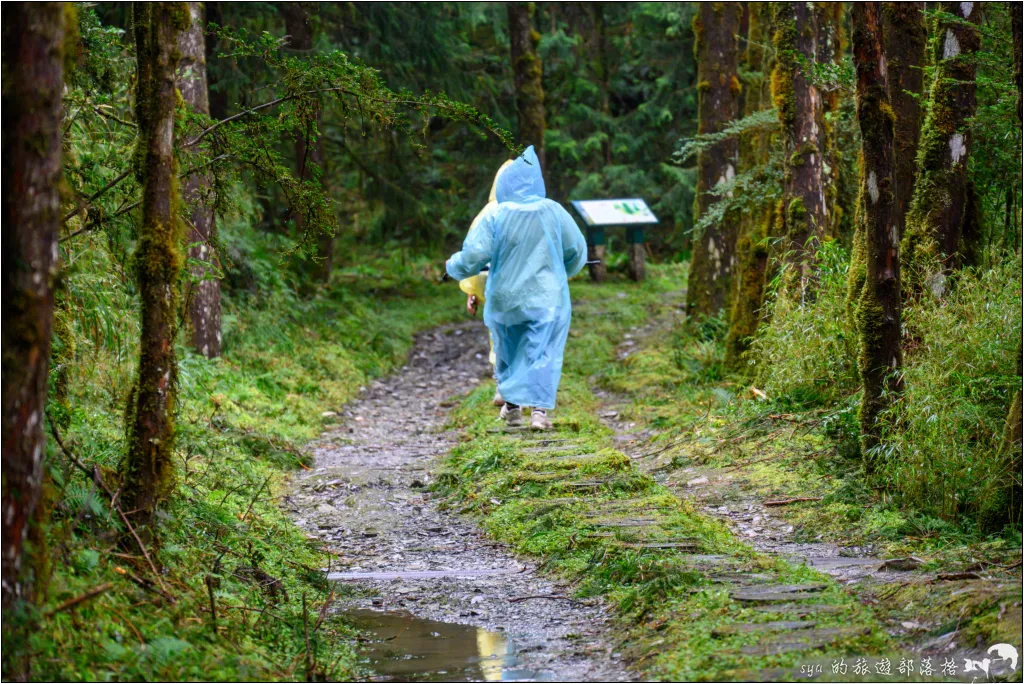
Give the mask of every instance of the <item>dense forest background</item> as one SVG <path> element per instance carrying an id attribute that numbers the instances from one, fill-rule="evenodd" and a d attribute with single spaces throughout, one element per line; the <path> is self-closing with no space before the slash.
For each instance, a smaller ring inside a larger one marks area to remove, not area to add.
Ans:
<path id="1" fill-rule="evenodd" d="M 4 424 L 4 676 L 64 679 L 210 677 L 314 676 L 328 668 L 343 627 L 310 640 L 306 592 L 325 605 L 324 559 L 272 502 L 282 471 L 309 465 L 302 447 L 366 383 L 402 363 L 415 331 L 463 316 L 454 287 L 438 285 L 443 263 L 485 201 L 496 169 L 525 145 L 536 145 L 553 200 L 643 196 L 662 222 L 648 234 L 649 277 L 687 268 L 686 322 L 663 344 L 677 372 L 658 382 L 693 386 L 737 423 L 755 414 L 811 415 L 828 435 L 833 469 L 851 495 L 906 515 L 920 534 L 1021 545 L 1021 15 L 1013 3 L 830 3 L 212 3 L 4 3 Z M 627 269 L 624 235 L 610 231 L 606 261 L 613 282 Z M 699 417 L 681 406 L 656 427 L 690 430 Z M 82 630 L 75 607 L 101 595 L 92 626 Z"/>

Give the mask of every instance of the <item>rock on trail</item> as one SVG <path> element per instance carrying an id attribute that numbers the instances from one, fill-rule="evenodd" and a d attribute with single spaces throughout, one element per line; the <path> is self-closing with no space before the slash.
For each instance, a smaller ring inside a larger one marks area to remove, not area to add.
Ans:
<path id="1" fill-rule="evenodd" d="M 449 622 L 484 629 L 508 639 L 507 652 L 516 656 L 504 660 L 506 678 L 533 678 L 561 680 L 624 681 L 631 678 L 604 637 L 608 616 L 599 603 L 569 600 L 570 591 L 537 574 L 532 560 L 518 557 L 509 549 L 485 536 L 471 521 L 439 510 L 429 491 L 430 470 L 456 442 L 457 434 L 443 429 L 451 398 L 469 391 L 490 374 L 486 328 L 476 323 L 439 328 L 418 336 L 407 365 L 392 376 L 375 382 L 339 413 L 340 424 L 314 442 L 315 469 L 296 477 L 284 504 L 297 523 L 337 553 L 329 576 L 351 590 L 342 592 L 336 609 L 357 617 L 361 626 L 378 611 L 382 631 L 393 622 L 416 624 L 427 634 L 444 639 L 440 654 L 493 649 L 482 636 L 428 626 Z M 415 654 L 405 660 L 423 664 L 424 671 L 390 671 L 394 677 L 428 679 L 439 672 L 454 679 L 459 664 L 448 666 L 433 650 L 428 658 Z M 458 673 L 463 679 L 494 678 L 493 670 L 476 665 Z M 370 664 L 380 677 L 387 667 Z M 485 663 L 492 654 L 478 653 Z"/>

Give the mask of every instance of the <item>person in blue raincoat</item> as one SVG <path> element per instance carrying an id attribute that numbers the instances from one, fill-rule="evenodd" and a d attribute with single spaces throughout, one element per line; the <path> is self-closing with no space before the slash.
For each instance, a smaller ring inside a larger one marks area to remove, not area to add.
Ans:
<path id="1" fill-rule="evenodd" d="M 500 412 L 508 425 L 519 425 L 522 421 L 522 406 L 533 407 L 530 426 L 536 429 L 551 429 L 547 412 L 554 408 L 571 318 L 571 308 L 568 279 L 577 274 L 586 263 L 587 249 L 584 237 L 573 219 L 561 205 L 545 197 L 545 187 L 537 155 L 531 146 L 499 175 L 496 193 L 498 206 L 471 229 L 461 249 L 446 262 L 446 270 L 453 279 L 462 280 L 478 273 L 487 263 L 491 264 L 485 292 L 484 319 L 496 344 L 496 374 L 499 390 L 506 403 Z"/>

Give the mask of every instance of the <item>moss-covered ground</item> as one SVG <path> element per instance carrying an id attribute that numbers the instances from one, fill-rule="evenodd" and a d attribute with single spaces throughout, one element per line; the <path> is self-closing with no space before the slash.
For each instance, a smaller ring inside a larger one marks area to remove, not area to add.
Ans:
<path id="1" fill-rule="evenodd" d="M 466 315 L 453 285 L 436 285 L 436 270 L 425 262 L 403 263 L 397 258 L 336 271 L 331 285 L 310 298 L 291 296 L 289 288 L 272 286 L 250 299 L 240 287 L 226 300 L 224 356 L 211 362 L 180 347 L 181 360 L 175 489 L 159 520 L 157 544 L 149 546 L 149 561 L 139 551 L 103 492 L 73 465 L 52 438 L 47 459 L 52 492 L 62 492 L 47 531 L 47 551 L 36 555 L 42 606 L 33 616 L 4 616 L 5 647 L 26 638 L 29 656 L 16 667 L 36 680 L 301 680 L 313 678 L 351 679 L 356 658 L 349 629 L 320 612 L 332 595 L 321 569 L 330 565 L 328 552 L 294 525 L 275 503 L 290 471 L 308 466 L 302 446 L 320 433 L 329 416 L 369 381 L 403 362 L 415 332 Z M 82 329 L 79 338 L 67 405 L 50 404 L 49 411 L 67 449 L 87 466 L 98 465 L 106 485 L 117 491 L 116 469 L 125 445 L 122 417 L 136 351 L 122 339 L 111 341 L 101 329 Z M 277 273 L 255 274 L 253 280 L 278 278 Z M 109 315 L 133 316 L 130 306 Z M 270 259 L 250 263 L 273 267 Z"/>
<path id="2" fill-rule="evenodd" d="M 597 385 L 622 389 L 626 380 L 615 352 L 624 335 L 679 305 L 684 270 L 665 266 L 644 284 L 595 285 L 573 282 L 575 313 L 553 433 L 503 432 L 497 426 L 489 400 L 493 387 L 484 385 L 466 399 L 453 417 L 453 426 L 463 430 L 464 442 L 454 450 L 438 478 L 448 505 L 478 517 L 487 531 L 523 552 L 543 556 L 545 568 L 575 582 L 580 595 L 606 598 L 620 617 L 624 650 L 646 677 L 681 680 L 748 679 L 770 671 L 797 672 L 811 655 L 879 653 L 889 648 L 889 640 L 869 610 L 824 574 L 755 552 L 732 534 L 725 524 L 706 515 L 640 470 L 616 447 L 613 432 L 600 421 L 601 402 L 593 391 Z M 797 631 L 773 634 L 739 625 L 797 620 L 811 613 L 816 624 L 806 638 L 822 642 L 822 649 L 788 649 L 783 644 L 804 641 Z M 794 591 L 793 599 L 774 603 L 734 600 L 729 593 L 758 590 L 799 584 L 811 592 Z M 697 406 L 654 403 L 641 412 L 647 424 L 658 425 Z M 648 366 L 640 372 L 654 385 L 672 379 L 663 369 Z"/>
<path id="3" fill-rule="evenodd" d="M 525 553 L 543 556 L 545 568 L 574 582 L 580 596 L 603 596 L 618 613 L 624 651 L 644 677 L 674 680 L 788 679 L 802 675 L 801 667 L 823 668 L 816 678 L 831 677 L 831 662 L 845 656 L 850 679 L 856 657 L 888 656 L 894 664 L 932 638 L 957 630 L 961 643 L 1019 641 L 1019 544 L 1009 537 L 986 538 L 900 508 L 863 484 L 855 444 L 847 436 L 856 420 L 856 403 L 850 400 L 837 409 L 794 410 L 770 402 L 748 379 L 725 372 L 720 321 L 680 325 L 684 270 L 665 265 L 643 284 L 572 282 L 574 317 L 553 433 L 500 432 L 489 401 L 493 386 L 483 386 L 463 401 L 452 422 L 464 437 L 440 473 L 439 487 L 449 506 L 477 517 L 490 533 Z M 821 500 L 772 509 L 793 527 L 792 541 L 824 541 L 884 558 L 918 555 L 926 564 L 903 581 L 846 588 L 825 575 L 781 556 L 757 553 L 704 508 L 709 499 L 721 503 L 735 497 L 761 500 L 807 496 Z M 799 584 L 823 584 L 825 588 L 806 597 L 773 603 L 733 601 L 730 592 Z M 654 466 L 641 468 L 620 450 L 606 419 L 613 400 L 617 423 L 643 438 L 642 451 L 656 456 Z M 976 568 L 981 558 L 1005 577 L 936 583 L 936 573 Z M 741 625 L 798 620 L 816 622 L 814 630 L 774 633 Z M 675 483 L 704 474 L 725 484 L 690 489 Z M 810 641 L 790 651 L 781 644 Z"/>

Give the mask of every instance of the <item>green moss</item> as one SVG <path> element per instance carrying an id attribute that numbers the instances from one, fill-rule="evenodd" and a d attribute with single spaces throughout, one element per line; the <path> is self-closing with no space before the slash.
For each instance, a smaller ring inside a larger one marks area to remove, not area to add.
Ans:
<path id="1" fill-rule="evenodd" d="M 76 67 L 82 50 L 78 11 L 74 3 L 67 2 L 63 4 L 64 22 L 64 36 L 63 53 L 65 80 L 67 80 L 69 75 Z"/>
<path id="2" fill-rule="evenodd" d="M 786 210 L 786 216 L 785 220 L 791 234 L 801 229 L 806 222 L 808 214 L 802 197 L 795 197 L 790 200 Z"/>
<path id="3" fill-rule="evenodd" d="M 776 55 L 776 63 L 771 78 L 771 92 L 773 104 L 778 113 L 779 120 L 783 130 L 788 130 L 796 121 L 796 109 L 793 78 L 797 66 L 795 56 L 796 45 L 795 41 L 796 35 L 795 21 L 785 14 L 786 10 L 776 7 L 776 28 L 773 38 L 773 45 Z"/>
<path id="4" fill-rule="evenodd" d="M 733 95 L 738 96 L 742 94 L 743 90 L 743 86 L 736 74 L 732 74 L 729 78 L 729 90 Z"/>
<path id="5" fill-rule="evenodd" d="M 864 385 L 864 391 L 859 414 L 862 438 L 862 449 L 866 456 L 877 443 L 878 428 L 876 424 L 877 416 L 885 404 L 882 398 L 882 389 L 878 382 L 878 371 L 875 350 L 879 347 L 885 314 L 884 310 L 874 295 L 874 290 L 866 284 L 862 287 L 856 314 L 856 321 L 860 344 L 858 363 L 861 378 Z M 877 464 L 870 464 L 869 471 L 875 471 Z"/>
<path id="6" fill-rule="evenodd" d="M 725 363 L 731 370 L 742 370 L 745 354 L 761 320 L 766 271 L 769 254 L 768 237 L 773 216 L 771 211 L 765 211 L 759 221 L 756 216 L 751 219 L 755 222 L 752 230 L 742 233 L 737 243 L 737 253 L 739 257 L 739 268 L 734 277 L 736 284 L 730 316 L 730 324 L 726 339 L 726 350 Z"/>

